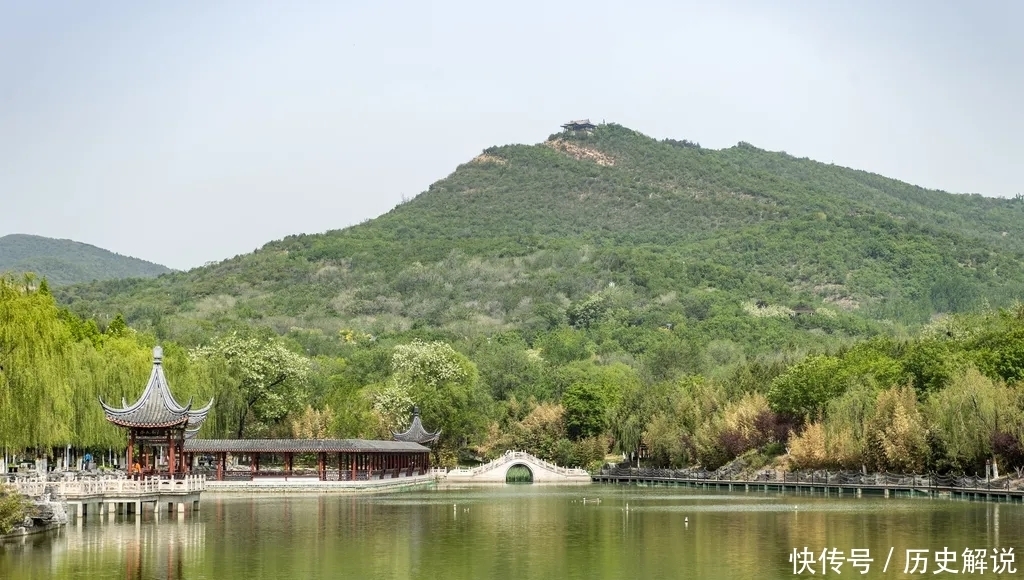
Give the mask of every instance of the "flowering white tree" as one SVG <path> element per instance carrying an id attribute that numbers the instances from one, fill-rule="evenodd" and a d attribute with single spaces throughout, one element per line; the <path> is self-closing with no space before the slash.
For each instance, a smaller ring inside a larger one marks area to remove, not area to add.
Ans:
<path id="1" fill-rule="evenodd" d="M 391 433 L 400 430 L 407 425 L 410 409 L 414 406 L 414 402 L 407 390 L 391 380 L 372 393 L 372 408 L 379 418 L 384 432 L 380 435 L 390 437 Z"/>
<path id="2" fill-rule="evenodd" d="M 396 346 L 393 351 L 392 362 L 393 376 L 396 382 L 407 387 L 418 384 L 431 388 L 450 381 L 461 381 L 467 378 L 468 372 L 464 365 L 464 358 L 447 343 L 439 342 L 424 343 L 418 339 L 409 344 Z"/>
<path id="3" fill-rule="evenodd" d="M 304 402 L 305 387 L 311 375 L 311 364 L 308 358 L 289 350 L 276 339 L 245 336 L 234 333 L 216 340 L 213 344 L 191 349 L 190 355 L 193 359 L 215 357 L 222 357 L 239 381 L 239 390 L 241 401 L 239 405 L 237 437 L 241 438 L 245 432 L 246 422 L 250 417 L 263 424 L 281 420 L 291 411 L 300 408 Z"/>
<path id="4" fill-rule="evenodd" d="M 442 429 L 441 446 L 454 450 L 483 430 L 489 399 L 479 384 L 477 369 L 473 362 L 444 342 L 424 342 L 416 340 L 409 344 L 395 346 L 392 357 L 392 375 L 387 389 L 394 389 L 395 393 L 387 395 L 394 406 L 405 405 L 404 418 L 407 422 L 412 401 L 419 405 L 424 422 L 429 429 Z"/>

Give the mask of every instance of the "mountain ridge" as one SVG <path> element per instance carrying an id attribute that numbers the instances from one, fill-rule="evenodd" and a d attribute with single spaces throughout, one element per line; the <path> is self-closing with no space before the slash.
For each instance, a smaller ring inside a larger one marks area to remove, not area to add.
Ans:
<path id="1" fill-rule="evenodd" d="M 114 281 L 68 287 L 58 297 L 83 314 L 107 316 L 122 310 L 131 322 L 175 335 L 196 324 L 219 330 L 242 324 L 267 325 L 282 333 L 308 328 L 330 334 L 349 327 L 379 335 L 425 328 L 463 335 L 515 330 L 529 334 L 548 323 L 537 321 L 616 287 L 618 306 L 650 324 L 686 324 L 707 342 L 714 331 L 736 340 L 743 324 L 716 331 L 717 323 L 750 315 L 746 303 L 831 310 L 832 317 L 786 322 L 810 344 L 811 331 L 853 336 L 882 331 L 893 324 L 921 324 L 935 315 L 1017 300 L 1024 283 L 1024 237 L 1018 235 L 1024 206 L 1019 200 L 929 190 L 870 173 L 762 150 L 746 143 L 715 151 L 687 141 L 656 140 L 616 124 L 608 124 L 584 134 L 556 133 L 540 144 L 491 146 L 418 195 L 376 218 L 345 229 L 290 236 L 267 243 L 256 252 L 151 281 Z M 753 337 L 762 350 L 783 340 Z M 760 333 L 774 333 L 760 320 Z"/>
<path id="2" fill-rule="evenodd" d="M 172 272 L 170 268 L 134 257 L 122 255 L 93 245 L 68 239 L 51 238 L 37 235 L 16 233 L 0 236 L 0 272 L 20 273 L 30 272 L 47 279 L 49 284 L 56 286 L 116 278 L 153 277 Z"/>

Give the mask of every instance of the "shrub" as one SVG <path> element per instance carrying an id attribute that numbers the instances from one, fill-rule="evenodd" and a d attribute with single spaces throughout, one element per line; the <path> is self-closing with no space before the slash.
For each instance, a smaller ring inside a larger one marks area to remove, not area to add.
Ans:
<path id="1" fill-rule="evenodd" d="M 928 454 L 927 433 L 923 417 L 918 409 L 915 391 L 909 387 L 897 387 L 880 392 L 877 397 L 875 413 L 868 425 L 866 452 L 866 457 L 871 468 L 880 471 L 889 470 L 907 472 L 921 472 Z"/>
<path id="2" fill-rule="evenodd" d="M 4 534 L 8 533 L 30 513 L 31 503 L 26 497 L 17 492 L 9 486 L 0 484 L 0 534 Z"/>
<path id="3" fill-rule="evenodd" d="M 826 466 L 827 460 L 825 431 L 823 426 L 819 421 L 807 425 L 800 435 L 792 434 L 789 443 L 789 453 L 793 468 L 802 469 L 814 469 Z"/>

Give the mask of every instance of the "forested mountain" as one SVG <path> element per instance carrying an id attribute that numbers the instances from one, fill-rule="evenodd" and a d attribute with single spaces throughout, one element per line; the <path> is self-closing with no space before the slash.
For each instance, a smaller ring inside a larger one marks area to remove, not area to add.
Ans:
<path id="1" fill-rule="evenodd" d="M 554 135 L 542 144 L 492 147 L 416 197 L 378 218 L 344 230 L 290 237 L 218 264 L 149 281 L 114 281 L 62 289 L 58 297 L 81 313 L 108 316 L 122 310 L 130 324 L 184 339 L 197 327 L 221 331 L 241 322 L 267 325 L 283 333 L 296 328 L 321 330 L 330 335 L 346 328 L 379 336 L 424 327 L 462 337 L 513 329 L 535 335 L 593 299 L 630 326 L 669 327 L 700 343 L 727 338 L 757 352 L 820 340 L 807 332 L 859 337 L 924 322 L 934 315 L 1008 303 L 1024 289 L 1023 202 L 931 191 L 872 174 L 761 150 L 745 143 L 723 150 L 709 150 L 687 141 L 658 141 L 617 125 L 601 125 L 592 134 Z"/>
<path id="2" fill-rule="evenodd" d="M 131 395 L 153 343 L 164 342 L 184 393 L 216 397 L 202 436 L 390 437 L 417 404 L 427 427 L 443 430 L 436 457 L 447 466 L 520 448 L 562 464 L 599 465 L 609 451 L 646 454 L 650 464 L 751 470 L 767 464 L 790 468 L 969 471 L 995 459 L 1004 466 L 1024 469 L 1024 254 L 1021 201 L 929 191 L 874 175 L 741 145 L 714 152 L 687 141 L 657 141 L 616 125 L 604 125 L 587 135 L 557 134 L 539 145 L 491 147 L 422 194 L 379 218 L 345 230 L 287 238 L 218 264 L 152 279 L 112 280 L 55 289 L 14 278 L 0 280 L 0 402 L 17 409 L 54 408 L 54 420 L 30 432 L 21 420 L 0 421 L 0 445 L 112 445 L 118 438 L 97 407 L 79 403 L 104 393 Z"/>
<path id="3" fill-rule="evenodd" d="M 167 267 L 139 259 L 121 255 L 87 244 L 64 239 L 57 239 L 25 234 L 10 234 L 0 238 L 0 272 L 17 273 L 31 272 L 42 278 L 46 278 L 51 285 L 65 285 L 91 281 L 124 278 L 152 278 L 172 271 Z"/>

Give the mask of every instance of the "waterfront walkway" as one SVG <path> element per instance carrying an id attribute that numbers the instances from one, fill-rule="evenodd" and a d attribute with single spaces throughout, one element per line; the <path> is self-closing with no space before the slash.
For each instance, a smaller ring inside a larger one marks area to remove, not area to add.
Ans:
<path id="1" fill-rule="evenodd" d="M 226 479 L 222 481 L 207 481 L 206 491 L 210 493 L 351 493 L 362 494 L 401 491 L 425 487 L 436 483 L 439 477 L 443 478 L 444 470 L 432 469 L 423 474 L 417 474 L 393 478 L 382 478 L 355 480 L 321 480 L 317 477 L 289 476 L 281 474 L 243 479 Z"/>
<path id="2" fill-rule="evenodd" d="M 868 493 L 886 497 L 911 496 L 944 497 L 1005 502 L 1024 502 L 1024 487 L 1006 478 L 996 480 L 967 476 L 952 476 L 905 474 L 811 471 L 807 472 L 782 472 L 767 470 L 757 477 L 702 471 L 641 468 L 610 467 L 591 477 L 594 483 L 627 484 L 654 486 L 683 486 L 726 491 L 792 492 L 841 496 L 845 494 L 860 496 Z"/>

